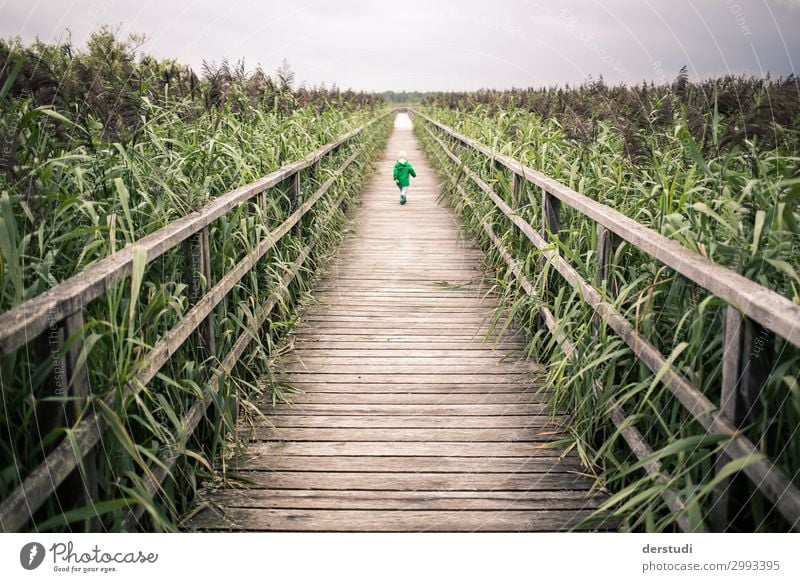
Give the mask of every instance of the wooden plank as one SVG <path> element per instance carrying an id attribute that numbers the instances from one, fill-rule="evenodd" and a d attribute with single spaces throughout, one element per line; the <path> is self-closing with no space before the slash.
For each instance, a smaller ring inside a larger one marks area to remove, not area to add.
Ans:
<path id="1" fill-rule="evenodd" d="M 493 511 L 355 511 L 228 508 L 225 512 L 225 519 L 211 511 L 205 511 L 194 518 L 190 528 L 197 530 L 222 531 L 232 530 L 255 531 L 381 532 L 400 532 L 404 531 L 433 532 L 469 531 L 480 532 L 501 532 L 570 531 L 592 515 L 590 510 Z"/>
<path id="2" fill-rule="evenodd" d="M 329 281 L 330 286 L 320 285 L 318 297 L 324 298 L 328 294 L 343 295 L 354 298 L 395 299 L 429 301 L 437 299 L 444 300 L 469 300 L 470 304 L 487 305 L 501 305 L 497 300 L 487 299 L 479 301 L 479 291 L 483 289 L 479 287 L 465 288 L 461 286 L 452 287 L 439 283 L 440 279 L 431 279 L 426 285 L 416 285 L 410 284 L 397 288 L 382 289 L 373 285 L 364 285 L 362 289 L 355 289 L 347 290 L 343 293 L 339 293 L 335 280 Z"/>
<path id="3" fill-rule="evenodd" d="M 491 345 L 483 349 L 466 345 L 457 350 L 450 345 L 441 350 L 439 345 L 432 349 L 425 349 L 419 345 L 403 349 L 391 345 L 375 343 L 372 350 L 350 350 L 333 342 L 315 342 L 322 345 L 304 344 L 295 341 L 287 353 L 281 359 L 282 365 L 290 367 L 315 365 L 320 370 L 328 371 L 328 366 L 350 366 L 351 370 L 361 364 L 365 366 L 398 365 L 407 362 L 409 370 L 421 366 L 465 366 L 473 362 L 476 368 L 499 368 L 530 372 L 543 372 L 543 367 L 531 359 L 526 359 L 520 350 L 513 350 L 499 343 L 498 349 L 493 349 Z"/>
<path id="4" fill-rule="evenodd" d="M 316 333 L 309 331 L 294 332 L 291 337 L 295 338 L 298 342 L 366 342 L 373 346 L 390 347 L 397 349 L 402 349 L 401 345 L 419 347 L 429 345 L 441 348 L 485 346 L 488 350 L 496 347 L 524 349 L 525 345 L 521 335 L 513 338 L 508 336 L 496 337 L 487 337 L 473 334 L 461 335 L 450 334 L 444 335 L 433 335 L 429 333 L 414 333 L 410 332 L 389 334 L 356 333 L 344 334 L 326 334 Z"/>
<path id="5" fill-rule="evenodd" d="M 413 337 L 434 338 L 451 338 L 455 341 L 465 338 L 474 340 L 477 348 L 482 343 L 507 338 L 518 342 L 509 346 L 498 345 L 497 347 L 522 347 L 523 333 L 515 329 L 502 329 L 503 323 L 495 324 L 482 318 L 471 320 L 457 316 L 451 319 L 438 317 L 394 322 L 389 318 L 376 318 L 326 319 L 302 320 L 296 325 L 294 333 L 297 336 L 321 336 L 326 335 L 336 337 L 344 335 L 366 335 L 395 337 L 401 335 L 409 335 Z"/>
<path id="6" fill-rule="evenodd" d="M 416 313 L 415 309 L 409 308 L 406 313 L 392 313 L 378 314 L 374 313 L 362 314 L 356 313 L 324 314 L 303 314 L 301 321 L 314 325 L 329 322 L 353 327 L 357 325 L 367 326 L 371 323 L 390 324 L 401 327 L 411 324 L 429 323 L 438 327 L 444 326 L 453 327 L 459 325 L 472 327 L 479 326 L 489 323 L 501 325 L 509 322 L 504 318 L 495 320 L 490 313 L 474 314 L 452 312 L 442 313 L 437 310 L 424 313 Z"/>
<path id="7" fill-rule="evenodd" d="M 476 341 L 456 341 L 449 342 L 445 339 L 434 344 L 423 344 L 417 341 L 405 341 L 397 340 L 385 341 L 353 339 L 349 337 L 342 339 L 336 339 L 331 337 L 315 340 L 306 335 L 292 335 L 291 340 L 294 344 L 294 350 L 302 350 L 307 354 L 311 354 L 310 350 L 335 350 L 382 351 L 398 353 L 398 351 L 414 352 L 444 357 L 448 354 L 436 354 L 442 350 L 454 355 L 462 353 L 474 353 L 478 352 L 490 358 L 494 354 L 520 353 L 524 345 L 519 341 L 515 342 L 503 341 L 498 343 L 490 342 L 483 343 L 481 338 Z"/>
<path id="8" fill-rule="evenodd" d="M 318 366 L 309 366 L 303 362 L 288 362 L 282 372 L 288 375 L 295 374 L 313 373 L 313 370 L 322 370 L 326 374 L 340 374 L 345 375 L 352 374 L 355 370 L 360 376 L 371 375 L 395 375 L 399 377 L 426 375 L 464 375 L 484 379 L 489 376 L 497 375 L 514 377 L 519 381 L 530 378 L 531 374 L 538 371 L 523 362 L 508 362 L 502 363 L 490 360 L 483 360 L 477 363 L 467 364 L 460 364 L 448 362 L 442 362 L 407 365 L 401 363 L 371 363 L 366 362 L 359 366 L 350 364 L 329 364 Z"/>
<path id="9" fill-rule="evenodd" d="M 318 393 L 322 394 L 337 393 L 412 394 L 431 394 L 435 395 L 448 394 L 481 394 L 504 393 L 525 393 L 534 391 L 542 396 L 543 401 L 550 396 L 550 392 L 545 391 L 537 384 L 512 384 L 496 383 L 476 384 L 442 383 L 434 384 L 372 383 L 368 382 L 346 383 L 332 381 L 320 382 L 305 382 L 294 379 L 290 385 L 304 394 Z"/>
<path id="10" fill-rule="evenodd" d="M 583 475 L 570 473 L 447 473 L 395 472 L 391 473 L 369 472 L 326 472 L 284 471 L 280 472 L 241 470 L 234 475 L 252 489 L 295 489 L 344 490 L 348 489 L 371 490 L 483 491 L 588 490 L 589 483 Z"/>
<path id="11" fill-rule="evenodd" d="M 563 451 L 546 442 L 502 443 L 464 442 L 459 443 L 441 442 L 420 443 L 416 442 L 257 442 L 248 446 L 248 453 L 262 455 L 307 456 L 393 456 L 416 457 L 421 456 L 444 457 L 510 457 L 549 456 L 557 459 Z"/>
<path id="12" fill-rule="evenodd" d="M 475 492 L 453 491 L 402 491 L 320 490 L 301 489 L 297 490 L 216 490 L 209 498 L 213 503 L 233 508 L 294 509 L 318 509 L 357 510 L 374 509 L 409 510 L 493 510 L 497 511 L 518 510 L 542 510 L 555 507 L 565 510 L 596 509 L 603 500 L 602 496 L 581 491 L 503 491 Z"/>
<path id="13" fill-rule="evenodd" d="M 515 392 L 471 393 L 464 394 L 454 393 L 416 393 L 400 392 L 396 393 L 352 392 L 308 392 L 295 395 L 291 399 L 292 405 L 309 404 L 422 404 L 429 405 L 433 404 L 446 405 L 479 404 L 513 404 L 546 403 L 546 399 L 532 391 L 519 391 Z"/>
<path id="14" fill-rule="evenodd" d="M 346 415 L 334 415 L 330 416 L 320 415 L 290 415 L 274 416 L 269 419 L 269 423 L 277 427 L 374 428 L 524 428 L 536 426 L 541 426 L 548 417 L 532 416 L 523 414 L 517 415 L 495 416 L 427 416 L 401 415 L 397 414 L 392 416 Z M 556 416 L 553 421 L 561 422 L 567 419 L 563 416 Z"/>
<path id="15" fill-rule="evenodd" d="M 318 373 L 310 372 L 296 372 L 280 377 L 291 385 L 295 382 L 329 382 L 333 381 L 356 384 L 360 382 L 394 384 L 400 383 L 407 384 L 431 384 L 442 383 L 483 384 L 496 383 L 503 379 L 507 382 L 522 385 L 532 386 L 539 383 L 538 377 L 530 373 L 520 374 L 458 373 L 438 374 L 434 373 L 420 374 L 404 374 L 352 373 L 348 374 L 342 373 Z"/>
<path id="16" fill-rule="evenodd" d="M 468 458 L 458 457 L 346 456 L 331 457 L 266 455 L 248 455 L 230 460 L 229 469 L 234 472 L 242 469 L 268 471 L 374 472 L 453 473 L 551 473 L 580 472 L 582 468 L 579 461 L 574 457 L 566 459 L 555 460 L 551 457 L 497 457 Z"/>
<path id="17" fill-rule="evenodd" d="M 314 414 L 333 415 L 394 415 L 461 416 L 546 415 L 550 412 L 546 405 L 537 403 L 527 404 L 480 404 L 446 405 L 437 404 L 427 405 L 403 404 L 363 404 L 316 404 L 310 403 L 291 406 L 285 405 L 272 406 L 268 404 L 261 405 L 264 411 L 272 414 L 283 415 L 289 414 L 308 415 Z"/>
<path id="18" fill-rule="evenodd" d="M 419 268 L 411 269 L 393 268 L 387 271 L 382 271 L 375 268 L 365 267 L 361 269 L 352 269 L 345 272 L 337 272 L 329 280 L 325 281 L 330 287 L 341 288 L 346 284 L 350 284 L 353 288 L 366 290 L 372 288 L 368 285 L 373 282 L 380 289 L 393 289 L 397 288 L 429 291 L 438 289 L 466 291 L 474 291 L 480 288 L 481 281 L 476 271 L 430 269 L 426 270 Z"/>
<path id="19" fill-rule="evenodd" d="M 458 306 L 440 305 L 426 307 L 418 306 L 399 306 L 394 304 L 375 306 L 356 303 L 348 305 L 338 304 L 307 308 L 303 311 L 305 317 L 317 315 L 338 316 L 343 315 L 364 317 L 369 316 L 390 317 L 412 311 L 420 316 L 427 314 L 444 318 L 452 314 L 461 314 L 485 317 L 493 317 L 495 311 L 489 308 L 471 305 Z"/>
<path id="20" fill-rule="evenodd" d="M 465 294 L 458 296 L 443 296 L 432 291 L 428 296 L 418 294 L 393 295 L 379 294 L 373 291 L 344 290 L 333 288 L 325 292 L 315 295 L 315 300 L 321 304 L 346 308 L 355 305 L 368 305 L 373 308 L 395 308 L 406 307 L 427 309 L 448 308 L 458 308 L 464 306 L 492 309 L 499 308 L 500 304 L 492 300 L 480 300 Z"/>
<path id="21" fill-rule="evenodd" d="M 323 276 L 346 274 L 360 272 L 376 275 L 392 276 L 395 272 L 456 273 L 466 273 L 480 281 L 483 276 L 483 271 L 479 268 L 480 260 L 480 255 L 476 253 L 471 255 L 467 258 L 464 254 L 456 250 L 452 252 L 434 255 L 433 251 L 420 256 L 415 260 L 406 257 L 392 258 L 391 251 L 387 250 L 383 256 L 357 256 L 351 255 L 344 265 L 341 260 L 335 264 L 330 266 L 323 272 Z"/>
<path id="22" fill-rule="evenodd" d="M 438 263 L 433 262 L 429 263 L 417 262 L 410 264 L 403 261 L 396 262 L 369 260 L 349 261 L 344 268 L 333 267 L 326 271 L 331 279 L 338 280 L 345 275 L 355 279 L 362 274 L 374 279 L 402 279 L 407 276 L 411 276 L 427 283 L 432 283 L 430 276 L 467 276 L 469 281 L 481 282 L 484 273 L 476 266 L 464 264 L 455 255 L 451 254 Z"/>
<path id="23" fill-rule="evenodd" d="M 284 427 L 276 428 L 260 425 L 241 431 L 241 435 L 249 435 L 251 440 L 256 441 L 327 442 L 492 442 L 504 443 L 512 441 L 517 442 L 546 442 L 564 438 L 564 433 L 559 431 L 557 426 L 547 416 L 532 417 L 532 427 L 520 428 L 426 428 L 422 429 L 408 428 L 290 428 Z"/>

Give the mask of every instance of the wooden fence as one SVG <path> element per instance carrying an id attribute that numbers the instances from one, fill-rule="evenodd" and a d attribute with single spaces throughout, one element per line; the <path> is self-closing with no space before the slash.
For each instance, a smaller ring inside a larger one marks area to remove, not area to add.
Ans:
<path id="1" fill-rule="evenodd" d="M 739 431 L 743 414 L 736 394 L 748 385 L 746 357 L 750 349 L 742 334 L 743 318 L 749 318 L 795 345 L 800 347 L 800 307 L 779 294 L 711 261 L 613 209 L 589 198 L 508 156 L 503 155 L 412 109 L 410 114 L 424 120 L 425 130 L 453 163 L 486 194 L 500 211 L 540 252 L 549 263 L 594 311 L 628 346 L 632 351 L 662 382 L 706 432 L 731 438 L 717 462 L 717 471 L 730 459 L 751 458 L 743 471 L 795 530 L 800 530 L 800 490 L 770 459 L 764 458 L 756 446 Z M 610 279 L 610 252 L 620 238 L 726 302 L 722 372 L 721 403 L 715 405 L 622 315 L 605 294 L 612 285 L 603 285 Z M 529 183 L 541 188 L 542 229 L 539 233 L 452 151 L 445 141 L 479 153 L 513 174 L 512 197 L 514 207 L 519 203 L 522 183 Z M 553 242 L 559 231 L 559 213 L 562 202 L 593 221 L 597 229 L 597 262 L 594 286 L 586 280 L 559 253 Z M 612 405 L 609 416 L 638 460 L 653 456 L 653 451 L 639 430 L 627 419 L 620 405 Z M 485 218 L 482 227 L 524 291 L 531 296 L 537 293 L 517 261 L 508 251 Z M 569 358 L 577 358 L 576 348 L 562 331 L 552 312 L 541 305 L 539 315 Z M 666 483 L 669 479 L 657 460 L 648 460 L 643 467 L 657 482 Z M 667 488 L 662 496 L 672 511 L 679 512 L 685 507 L 683 499 Z M 460 175 L 451 176 L 453 185 L 470 205 L 470 197 L 459 182 Z M 726 519 L 726 500 L 718 499 L 722 520 Z M 689 519 L 680 519 L 679 526 L 685 530 L 690 529 Z M 604 389 L 595 379 L 594 388 L 598 393 Z"/>
<path id="2" fill-rule="evenodd" d="M 78 474 L 88 503 L 97 493 L 91 454 L 108 427 L 104 417 L 95 408 L 114 405 L 115 393 L 89 407 L 91 390 L 81 357 L 85 306 L 131 275 L 135 262 L 143 259 L 146 265 L 179 245 L 184 245 L 188 264 L 186 277 L 191 308 L 149 351 L 134 377 L 124 387 L 121 397 L 127 401 L 142 391 L 180 346 L 194 335 L 199 335 L 199 345 L 205 357 L 217 362 L 216 371 L 226 373 L 232 370 L 281 298 L 274 293 L 259 307 L 257 321 L 238 336 L 229 353 L 222 355 L 216 353 L 213 318 L 215 308 L 279 241 L 299 225 L 303 217 L 326 193 L 347 168 L 363 154 L 359 146 L 309 198 L 302 201 L 301 184 L 303 171 L 315 173 L 324 157 L 350 142 L 387 114 L 383 114 L 345 134 L 299 161 L 286 165 L 256 181 L 217 197 L 200 210 L 193 212 L 92 265 L 46 292 L 0 315 L 0 357 L 7 356 L 55 329 L 57 345 L 49 350 L 65 355 L 52 365 L 52 373 L 60 375 L 59 383 L 66 381 L 67 394 L 77 402 L 74 413 L 65 419 L 72 435 L 60 441 L 0 505 L 0 532 L 19 531 L 64 481 Z M 231 210 L 279 185 L 291 183 L 292 213 L 215 284 L 211 280 L 209 230 L 211 224 Z M 219 388 L 220 373 L 211 373 L 204 393 L 181 420 L 182 441 L 164 449 L 147 474 L 148 493 L 156 493 L 180 454 L 181 447 L 194 432 Z M 284 284 L 289 284 L 311 252 L 318 239 L 312 234 L 284 278 Z M 137 504 L 128 510 L 122 524 L 122 530 L 133 530 L 145 507 Z M 342 199 L 321 220 L 327 222 Z M 199 284 L 203 279 L 207 282 L 205 294 Z"/>

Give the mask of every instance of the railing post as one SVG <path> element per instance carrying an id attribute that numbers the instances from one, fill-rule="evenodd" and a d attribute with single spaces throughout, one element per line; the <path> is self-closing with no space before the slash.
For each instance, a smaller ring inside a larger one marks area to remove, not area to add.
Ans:
<path id="1" fill-rule="evenodd" d="M 324 157 L 331 156 L 333 152 L 329 152 L 323 156 L 318 157 L 315 161 L 312 167 L 311 172 L 311 176 L 315 187 L 319 188 L 322 182 L 321 175 L 322 161 Z"/>
<path id="2" fill-rule="evenodd" d="M 268 197 L 269 189 L 266 189 L 258 195 L 258 203 L 262 213 L 264 222 L 265 228 L 268 228 L 269 224 L 268 215 L 269 206 L 268 205 Z"/>
<path id="3" fill-rule="evenodd" d="M 542 210 L 541 235 L 546 241 L 550 241 L 554 237 L 558 236 L 561 201 L 555 198 L 544 189 L 542 189 L 542 202 L 541 206 Z M 547 260 L 543 257 L 541 263 L 543 269 Z M 548 288 L 548 281 L 544 278 L 544 288 Z"/>
<path id="4" fill-rule="evenodd" d="M 65 355 L 67 375 L 70 379 L 69 385 L 72 404 L 66 412 L 67 424 L 71 426 L 75 425 L 89 402 L 90 396 L 90 390 L 87 364 L 85 359 L 81 362 L 84 349 L 84 319 L 82 309 L 79 309 L 64 320 L 64 328 L 66 339 L 74 339 Z M 84 473 L 77 470 L 70 479 L 76 482 L 76 498 L 84 500 L 88 504 L 94 505 L 99 496 L 98 488 L 95 451 L 82 452 Z M 100 531 L 101 522 L 97 516 L 86 521 L 89 531 Z"/>
<path id="5" fill-rule="evenodd" d="M 82 332 L 84 324 L 83 313 L 80 309 L 60 322 L 50 318 L 49 326 L 34 342 L 34 359 L 40 362 L 49 361 L 50 370 L 45 378 L 37 398 L 31 437 L 33 442 L 41 442 L 51 432 L 59 427 L 70 428 L 76 423 L 88 401 L 89 389 L 86 364 L 79 361 L 84 347 Z M 92 504 L 98 497 L 95 453 L 91 451 L 84 454 L 81 462 L 86 472 L 82 474 L 78 468 L 70 474 L 54 492 L 62 511 L 67 511 L 83 504 Z M 95 517 L 86 521 L 89 531 L 100 531 L 100 522 Z M 65 345 L 71 337 L 72 343 L 63 355 Z"/>
<path id="6" fill-rule="evenodd" d="M 599 290 L 605 286 L 607 293 L 612 298 L 616 296 L 616 281 L 612 274 L 612 264 L 613 256 L 618 240 L 614 233 L 598 223 L 597 226 L 596 266 L 595 277 L 595 285 Z M 599 333 L 601 323 L 601 319 L 596 313 L 593 318 L 593 331 L 595 338 Z"/>
<path id="7" fill-rule="evenodd" d="M 201 329 L 202 347 L 205 352 L 205 358 L 215 358 L 217 354 L 215 336 L 214 311 L 212 310 L 206 318 Z M 206 291 L 213 286 L 210 255 L 210 226 L 207 226 L 201 230 L 202 235 L 200 241 L 202 260 L 202 272 L 206 287 Z"/>
<path id="8" fill-rule="evenodd" d="M 48 362 L 49 369 L 40 386 L 35 396 L 32 422 L 30 428 L 30 441 L 36 443 L 41 443 L 48 434 L 58 426 L 62 426 L 66 423 L 65 415 L 67 407 L 64 400 L 67 393 L 68 377 L 66 371 L 66 358 L 59 353 L 64 341 L 64 332 L 63 323 L 48 317 L 48 327 L 33 341 L 33 358 L 36 363 L 43 363 Z"/>
<path id="9" fill-rule="evenodd" d="M 553 236 L 558 236 L 559 230 L 559 219 L 560 215 L 561 201 L 550 194 L 545 190 L 542 191 L 542 235 L 545 240 L 549 240 Z"/>
<path id="10" fill-rule="evenodd" d="M 184 248 L 188 266 L 184 274 L 188 290 L 189 305 L 193 306 L 198 302 L 204 291 L 213 286 L 211 279 L 210 250 L 209 226 L 207 226 L 186 240 Z M 205 319 L 199 329 L 201 357 L 203 361 L 216 356 L 216 346 L 214 328 L 214 312 L 212 311 Z"/>
<path id="11" fill-rule="evenodd" d="M 515 212 L 519 212 L 520 208 L 520 204 L 521 196 L 522 192 L 523 182 L 521 178 L 516 172 L 512 172 L 512 196 L 511 205 Z"/>
<path id="12" fill-rule="evenodd" d="M 759 411 L 758 393 L 770 372 L 761 364 L 765 358 L 762 354 L 766 350 L 771 349 L 771 334 L 753 322 L 747 320 L 735 307 L 729 305 L 725 308 L 723 330 L 722 381 L 720 399 L 720 412 L 735 426 L 742 427 Z M 746 479 L 738 474 L 722 480 L 716 487 L 713 520 L 715 529 L 719 531 L 727 530 L 747 500 Z M 717 474 L 730 459 L 724 448 L 716 457 L 715 468 Z M 758 337 L 754 337 L 754 329 L 759 331 Z"/>
<path id="13" fill-rule="evenodd" d="M 296 211 L 300 206 L 302 202 L 301 181 L 300 171 L 299 170 L 293 175 L 290 193 L 290 214 Z M 302 218 L 291 230 L 292 235 L 297 236 L 301 236 L 302 230 Z"/>
<path id="14" fill-rule="evenodd" d="M 201 287 L 199 279 L 199 275 L 201 271 L 201 255 L 195 250 L 199 248 L 201 234 L 198 232 L 185 240 L 182 244 L 184 256 L 184 268 L 183 272 L 184 280 L 187 290 L 187 295 L 189 307 L 193 306 L 199 299 L 201 292 Z"/>

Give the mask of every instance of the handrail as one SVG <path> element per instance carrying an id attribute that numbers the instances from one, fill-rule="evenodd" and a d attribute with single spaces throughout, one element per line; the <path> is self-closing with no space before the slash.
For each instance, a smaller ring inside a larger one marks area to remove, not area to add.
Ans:
<path id="1" fill-rule="evenodd" d="M 421 113 L 413 112 L 451 137 L 490 158 L 525 180 L 534 184 L 633 245 L 735 307 L 750 318 L 784 338 L 800 348 L 800 306 L 772 290 L 768 289 L 725 267 L 717 264 L 617 211 L 577 192 L 515 159 L 497 152 L 461 134 Z"/>
<path id="2" fill-rule="evenodd" d="M 146 262 L 149 263 L 187 239 L 233 208 L 266 190 L 288 179 L 319 161 L 323 156 L 359 134 L 379 118 L 375 118 L 309 154 L 301 160 L 288 164 L 255 181 L 217 197 L 201 209 L 190 213 L 149 235 L 100 260 L 43 293 L 7 311 L 0 314 L 0 357 L 6 356 L 30 341 L 55 322 L 60 321 L 100 295 L 103 291 L 131 273 L 134 248 L 146 251 Z"/>
<path id="3" fill-rule="evenodd" d="M 213 221 L 240 204 L 294 176 L 295 195 L 299 195 L 299 172 L 314 165 L 323 157 L 351 139 L 388 114 L 383 113 L 313 152 L 301 160 L 287 165 L 249 184 L 218 197 L 201 209 L 181 218 L 89 267 L 48 291 L 5 313 L 0 316 L 0 356 L 12 352 L 36 337 L 44 329 L 81 312 L 84 304 L 98 297 L 105 290 L 131 273 L 134 253 L 139 248 L 145 249 L 148 263 L 208 227 Z M 337 169 L 306 201 L 299 203 L 290 215 L 200 298 L 191 308 L 149 351 L 140 370 L 124 387 L 121 396 L 126 399 L 139 393 L 154 377 L 171 356 L 202 324 L 213 312 L 214 308 L 278 241 L 291 231 L 361 153 L 360 148 L 345 160 Z M 53 492 L 82 462 L 98 443 L 108 426 L 100 412 L 92 411 L 79 420 L 71 429 L 70 438 L 61 440 L 45 458 L 0 505 L 0 531 L 15 531 L 22 527 Z M 245 330 L 225 358 L 221 359 L 219 369 L 229 371 L 238 360 L 249 343 L 253 330 Z M 193 432 L 210 400 L 207 392 L 182 420 L 188 436 Z M 148 489 L 154 494 L 165 474 L 157 468 L 149 474 Z M 259 312 L 260 317 L 267 317 L 275 305 L 270 306 L 271 297 Z M 111 407 L 119 394 L 110 394 L 100 405 Z M 175 463 L 174 452 L 167 455 L 167 464 Z M 210 390 L 215 390 L 219 379 L 213 377 Z M 303 254 L 307 255 L 311 247 L 307 246 Z"/>
<path id="4" fill-rule="evenodd" d="M 211 376 L 208 386 L 202 398 L 195 403 L 183 418 L 180 433 L 184 442 L 195 430 L 212 400 L 212 396 L 220 390 L 220 375 L 215 372 L 222 371 L 229 374 L 253 339 L 272 313 L 287 289 L 288 284 L 296 278 L 300 269 L 311 254 L 319 238 L 319 230 L 311 236 L 311 241 L 300 251 L 291 268 L 283 277 L 280 292 L 269 296 L 260 307 L 255 321 L 239 335 L 225 359 L 219 362 Z M 147 483 L 147 492 L 153 496 L 180 455 L 179 446 L 172 446 L 159 457 L 159 464 L 155 466 Z M 337 172 L 337 176 L 330 178 L 307 203 L 309 209 L 327 191 L 334 181 L 357 157 L 360 152 L 356 152 L 341 165 Z M 145 509 L 144 505 L 137 505 L 129 510 L 122 522 L 122 531 L 133 531 Z M 327 224 L 336 209 L 340 207 L 346 194 L 342 194 L 319 222 Z"/>
<path id="5" fill-rule="evenodd" d="M 800 491 L 772 461 L 763 457 L 757 447 L 739 431 L 732 421 L 660 353 L 658 349 L 635 329 L 631 323 L 591 285 L 526 221 L 456 155 L 430 129 L 424 128 L 453 163 L 488 196 L 496 208 L 517 227 L 605 323 L 609 325 L 634 353 L 660 380 L 708 433 L 724 435 L 732 440 L 726 444 L 725 455 L 730 458 L 751 458 L 743 471 L 775 506 L 795 530 L 800 528 Z M 576 202 L 572 206 L 586 216 L 607 219 L 603 226 L 614 232 L 614 227 L 627 221 L 634 222 L 635 228 L 626 227 L 623 232 L 642 235 L 644 230 L 650 233 L 649 238 L 658 248 L 667 249 L 666 256 L 696 266 L 698 262 L 687 256 L 695 253 L 613 210 L 591 200 L 549 178 L 538 182 L 548 193 L 554 184 L 566 195 L 560 200 Z M 727 282 L 727 277 L 720 277 L 719 271 L 727 271 L 752 286 L 758 287 L 759 297 L 771 299 L 766 305 L 768 309 L 774 306 L 774 296 L 785 298 L 697 255 L 698 260 L 705 261 L 710 287 L 698 281 L 710 291 Z M 421 114 L 416 114 L 453 139 L 497 161 L 499 157 L 490 149 Z M 486 231 L 527 294 L 532 295 L 534 290 L 494 233 Z M 622 435 L 640 460 L 645 460 L 653 452 L 637 431 Z M 612 419 L 618 428 L 630 427 L 616 403 L 611 410 Z M 509 159 L 519 170 L 516 175 L 528 180 L 527 167 L 503 155 L 504 166 L 510 169 Z M 575 346 L 561 333 L 557 340 L 571 355 Z M 552 315 L 545 307 L 544 318 L 551 332 L 558 330 Z M 590 200 L 594 209 L 594 217 L 580 209 L 581 199 Z M 782 330 L 796 330 L 800 325 L 800 314 L 794 321 L 778 328 Z M 671 496 L 665 501 L 673 508 L 683 505 L 681 500 Z M 647 471 L 659 479 L 658 467 L 644 465 Z M 463 197 L 466 192 L 456 180 L 456 187 Z M 767 310 L 767 316 L 777 317 L 778 313 Z M 673 249 L 663 241 L 676 244 L 679 249 Z M 627 238 L 636 248 L 641 248 L 636 242 Z M 788 333 L 786 339 L 792 341 L 793 333 Z M 661 256 L 650 254 L 660 261 Z M 685 529 L 686 521 L 680 525 Z"/>
<path id="6" fill-rule="evenodd" d="M 637 427 L 628 422 L 619 404 L 613 403 L 610 407 L 609 416 L 623 438 L 640 461 L 644 461 L 643 469 L 658 482 L 668 485 L 669 479 L 662 471 L 662 464 L 656 460 L 645 460 L 654 454 Z M 483 229 L 526 294 L 530 296 L 536 296 L 537 291 L 499 236 L 494 231 L 487 217 L 482 217 L 480 222 Z M 553 314 L 547 306 L 539 305 L 538 311 L 546 326 L 569 359 L 576 360 L 579 355 L 574 345 L 559 326 Z M 426 128 L 431 137 L 440 145 L 446 155 L 463 169 L 464 173 L 482 188 L 483 181 L 464 166 L 459 158 L 448 149 L 441 140 Z M 685 502 L 669 487 L 660 493 L 662 497 L 673 512 L 682 512 L 685 508 Z M 462 197 L 467 205 L 475 210 L 475 204 L 460 182 L 451 176 L 450 181 Z M 685 532 L 693 531 L 689 518 L 683 517 L 678 519 L 679 526 Z M 595 392 L 599 395 L 604 389 L 596 378 L 593 382 Z"/>

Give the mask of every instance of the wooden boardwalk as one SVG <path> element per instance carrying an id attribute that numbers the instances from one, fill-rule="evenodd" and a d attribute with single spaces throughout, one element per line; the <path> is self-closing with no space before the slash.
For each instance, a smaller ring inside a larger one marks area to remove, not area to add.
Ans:
<path id="1" fill-rule="evenodd" d="M 558 531 L 572 528 L 595 509 L 602 498 L 588 493 L 592 482 L 582 474 L 577 458 L 548 445 L 561 436 L 557 424 L 564 419 L 550 416 L 541 394 L 536 394 L 538 369 L 522 357 L 523 341 L 513 331 L 484 342 L 497 301 L 482 283 L 481 251 L 461 235 L 455 215 L 435 202 L 441 187 L 409 128 L 396 127 L 355 219 L 355 233 L 347 238 L 329 272 L 313 294 L 317 302 L 305 309 L 293 334 L 294 349 L 278 362 L 286 381 L 303 391 L 290 406 L 264 407 L 272 422 L 255 428 L 246 455 L 235 461 L 233 471 L 248 481 L 234 488 L 207 490 L 200 495 L 209 504 L 188 523 L 195 530 L 294 531 Z M 399 150 L 406 151 L 419 176 L 412 182 L 408 204 L 400 207 L 390 171 Z"/>

